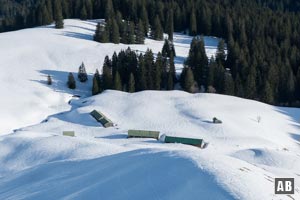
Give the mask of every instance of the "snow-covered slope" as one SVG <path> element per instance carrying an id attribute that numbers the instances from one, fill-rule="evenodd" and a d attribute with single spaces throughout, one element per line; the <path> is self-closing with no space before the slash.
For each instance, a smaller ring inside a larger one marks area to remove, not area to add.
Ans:
<path id="1" fill-rule="evenodd" d="M 162 199 L 213 199 L 241 199 L 250 200 L 265 199 L 300 199 L 300 123 L 300 110 L 295 108 L 286 108 L 276 107 L 253 101 L 228 96 L 211 94 L 190 94 L 180 91 L 148 91 L 131 94 L 114 91 L 106 91 L 100 95 L 88 98 L 91 83 L 81 84 L 75 91 L 67 90 L 65 84 L 68 72 L 75 72 L 83 60 L 90 74 L 101 67 L 105 56 L 126 48 L 127 45 L 101 44 L 91 41 L 96 22 L 91 21 L 65 20 L 66 29 L 57 30 L 49 26 L 0 34 L 0 65 L 2 72 L 0 76 L 0 123 L 0 143 L 0 199 Z M 202 149 L 180 144 L 167 144 L 151 139 L 127 139 L 127 129 L 143 129 L 156 130 L 168 135 L 201 138 L 210 143 L 207 149 Z M 296 194 L 291 196 L 274 194 L 274 181 L 275 177 L 294 177 L 296 182 Z M 190 37 L 175 33 L 176 65 L 179 72 L 189 49 Z M 100 110 L 119 126 L 112 128 L 104 128 L 88 114 L 95 109 Z M 149 47 L 156 53 L 161 50 L 163 43 L 147 39 L 145 45 L 131 45 L 130 48 L 143 52 Z M 218 39 L 205 37 L 207 56 L 214 55 Z M 53 75 L 54 84 L 48 87 L 45 83 L 47 74 Z M 62 137 L 62 131 L 76 131 L 76 137 Z M 221 119 L 223 124 L 211 124 L 213 116 Z M 87 98 L 71 99 L 75 93 Z"/>
<path id="2" fill-rule="evenodd" d="M 296 199 L 300 198 L 299 170 L 300 166 L 299 125 L 296 121 L 300 116 L 299 109 L 274 107 L 254 101 L 221 95 L 205 94 L 190 94 L 178 91 L 164 92 L 147 91 L 133 94 L 114 91 L 107 91 L 100 95 L 71 102 L 72 110 L 48 117 L 43 123 L 21 129 L 12 134 L 0 138 L 0 177 L 0 199 L 58 199 L 62 198 L 71 199 L 195 199 L 205 199 L 292 199 L 285 195 L 274 196 L 274 177 L 294 177 L 296 181 L 296 194 L 290 197 Z M 131 128 L 157 130 L 169 135 L 202 138 L 209 143 L 209 147 L 203 150 L 195 147 L 179 144 L 167 144 L 151 139 L 127 139 L 127 130 Z M 113 122 L 118 123 L 117 127 L 105 129 L 88 114 L 94 109 L 99 110 L 106 114 Z M 62 136 L 62 130 L 72 130 L 76 132 L 76 138 Z M 223 124 L 212 124 L 211 119 L 215 116 L 223 120 Z M 262 118 L 258 124 L 257 116 Z"/>
<path id="3" fill-rule="evenodd" d="M 128 47 L 128 45 L 118 44 L 100 44 L 92 41 L 93 36 L 96 25 L 96 21 L 65 20 L 65 28 L 61 30 L 54 29 L 53 26 L 35 28 L 0 34 L 0 89 L 1 93 L 0 104 L 0 115 L 1 121 L 0 134 L 8 133 L 16 128 L 36 123 L 41 119 L 47 116 L 70 108 L 65 104 L 70 98 L 71 94 L 77 94 L 86 96 L 90 95 L 91 80 L 86 84 L 78 84 L 78 89 L 74 92 L 69 90 L 65 87 L 67 76 L 69 72 L 77 72 L 79 65 L 84 62 L 88 72 L 91 76 L 97 68 L 101 71 L 105 55 L 111 56 L 114 51 L 119 51 Z M 176 64 L 178 70 L 182 69 L 182 64 L 189 50 L 189 45 L 191 41 L 191 37 L 179 34 L 175 34 L 175 46 L 177 55 Z M 162 50 L 163 42 L 147 39 L 144 45 L 129 45 L 131 48 L 140 52 L 145 52 L 149 47 L 155 53 Z M 215 53 L 218 40 L 215 38 L 205 37 L 208 55 L 212 55 Z M 47 74 L 53 75 L 54 83 L 54 87 L 49 88 L 45 86 Z"/>

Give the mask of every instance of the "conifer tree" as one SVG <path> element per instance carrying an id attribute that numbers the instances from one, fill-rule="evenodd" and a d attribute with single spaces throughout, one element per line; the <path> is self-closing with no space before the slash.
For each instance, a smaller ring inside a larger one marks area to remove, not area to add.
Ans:
<path id="1" fill-rule="evenodd" d="M 161 89 L 162 77 L 163 61 L 164 63 L 163 58 L 162 53 L 158 52 L 157 57 L 155 63 L 155 73 L 154 88 L 155 90 L 159 90 Z"/>
<path id="2" fill-rule="evenodd" d="M 193 9 L 190 15 L 190 22 L 189 33 L 191 36 L 195 36 L 197 33 L 197 24 L 195 12 Z"/>
<path id="3" fill-rule="evenodd" d="M 225 48 L 225 43 L 223 39 L 222 38 L 219 42 L 216 55 L 216 60 L 218 64 L 222 64 L 223 67 L 225 64 L 226 59 Z"/>
<path id="4" fill-rule="evenodd" d="M 52 85 L 52 79 L 50 75 L 48 75 L 47 78 L 47 83 L 48 85 Z"/>
<path id="5" fill-rule="evenodd" d="M 151 35 L 153 39 L 158 40 L 162 40 L 163 38 L 163 32 L 161 24 L 160 19 L 157 14 L 154 21 L 154 25 L 151 28 Z"/>
<path id="6" fill-rule="evenodd" d="M 147 88 L 146 73 L 144 57 L 141 53 L 139 57 L 138 70 L 138 83 L 137 87 L 139 88 L 136 88 L 140 91 L 147 90 Z"/>
<path id="7" fill-rule="evenodd" d="M 135 81 L 134 76 L 131 72 L 129 79 L 128 86 L 128 92 L 130 93 L 134 93 L 135 91 Z"/>
<path id="8" fill-rule="evenodd" d="M 114 16 L 114 9 L 113 5 L 112 0 L 108 0 L 106 1 L 105 12 L 105 19 L 108 20 L 113 18 Z"/>
<path id="9" fill-rule="evenodd" d="M 136 29 L 136 44 L 144 44 L 145 37 L 144 26 L 142 21 L 140 19 Z"/>
<path id="10" fill-rule="evenodd" d="M 264 86 L 261 99 L 262 101 L 269 104 L 273 104 L 274 102 L 274 95 L 271 87 L 268 81 L 266 81 L 264 85 Z"/>
<path id="11" fill-rule="evenodd" d="M 73 89 L 77 88 L 76 87 L 76 82 L 74 77 L 72 73 L 69 73 L 68 77 L 68 81 L 67 82 L 68 88 Z"/>
<path id="12" fill-rule="evenodd" d="M 245 91 L 246 98 L 250 98 L 251 99 L 255 98 L 256 92 L 256 71 L 255 67 L 252 66 L 250 69 L 246 82 Z"/>
<path id="13" fill-rule="evenodd" d="M 104 62 L 103 67 L 102 80 L 103 84 L 103 88 L 104 90 L 108 89 L 112 89 L 113 88 L 112 79 L 113 81 L 112 76 L 111 61 L 108 56 L 106 56 Z"/>
<path id="14" fill-rule="evenodd" d="M 88 16 L 85 4 L 84 6 L 82 6 L 80 13 L 80 19 L 82 20 L 86 20 Z"/>
<path id="15" fill-rule="evenodd" d="M 167 26 L 166 28 L 168 35 L 168 39 L 171 41 L 173 41 L 174 24 L 174 20 L 173 17 L 174 19 L 173 9 L 171 8 L 168 13 L 166 25 Z"/>
<path id="16" fill-rule="evenodd" d="M 100 42 L 102 43 L 106 43 L 110 42 L 110 23 L 107 22 L 105 26 L 101 26 L 100 32 L 101 32 L 100 38 Z"/>
<path id="17" fill-rule="evenodd" d="M 175 50 L 173 42 L 168 40 L 169 39 L 165 39 L 165 40 L 162 50 L 162 56 L 164 57 L 168 57 L 170 58 L 172 52 L 173 56 L 176 56 Z"/>
<path id="18" fill-rule="evenodd" d="M 117 90 L 122 91 L 122 84 L 119 72 L 117 71 L 114 78 L 114 89 Z"/>
<path id="19" fill-rule="evenodd" d="M 54 8 L 55 14 L 54 12 L 55 27 L 56 29 L 60 29 L 64 28 L 63 16 L 62 14 L 61 1 L 59 0 L 55 0 L 55 10 Z"/>
<path id="20" fill-rule="evenodd" d="M 96 29 L 94 37 L 94 41 L 99 42 L 101 42 L 101 35 L 103 34 L 103 30 L 100 23 L 98 23 Z"/>
<path id="21" fill-rule="evenodd" d="M 224 73 L 224 89 L 223 93 L 227 95 L 234 95 L 234 83 L 231 73 L 227 71 L 227 72 Z"/>
<path id="22" fill-rule="evenodd" d="M 119 28 L 117 23 L 115 19 L 112 19 L 112 23 L 111 36 L 111 42 L 113 42 L 115 44 L 119 44 L 120 42 L 120 37 Z"/>
<path id="23" fill-rule="evenodd" d="M 169 72 L 167 76 L 167 88 L 165 89 L 169 90 L 173 90 L 174 88 L 174 81 L 173 76 L 171 72 Z"/>
<path id="24" fill-rule="evenodd" d="M 188 67 L 186 70 L 186 71 L 184 79 L 184 87 L 185 91 L 189 92 L 190 93 L 194 93 L 195 91 L 195 87 L 194 89 L 195 83 L 193 72 L 191 69 L 191 68 Z"/>
<path id="25" fill-rule="evenodd" d="M 93 80 L 92 94 L 94 95 L 98 94 L 102 92 L 101 83 L 101 78 L 98 70 L 97 69 L 94 75 Z"/>
<path id="26" fill-rule="evenodd" d="M 89 79 L 88 78 L 85 67 L 84 63 L 82 61 L 82 63 L 79 68 L 78 74 L 78 78 L 80 81 L 81 82 L 85 82 Z"/>

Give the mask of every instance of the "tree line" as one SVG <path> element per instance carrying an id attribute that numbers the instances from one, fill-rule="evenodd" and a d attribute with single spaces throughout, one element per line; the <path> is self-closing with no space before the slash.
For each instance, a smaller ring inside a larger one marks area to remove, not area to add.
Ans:
<path id="1" fill-rule="evenodd" d="M 300 100 L 300 23 L 299 2 L 290 0 L 213 0 L 171 0 L 167 1 L 159 0 L 148 1 L 143 0 L 23 0 L 2 1 L 0 8 L 0 31 L 4 31 L 47 24 L 51 23 L 57 15 L 56 7 L 60 7 L 63 18 L 96 19 L 101 18 L 105 19 L 105 24 L 108 25 L 109 35 L 105 41 L 115 42 L 111 39 L 130 41 L 136 40 L 136 30 L 138 25 L 145 35 L 162 41 L 162 32 L 169 33 L 169 39 L 173 40 L 173 31 L 184 32 L 192 36 L 201 35 L 210 35 L 219 37 L 224 39 L 228 53 L 224 62 L 208 59 L 207 65 L 216 67 L 218 71 L 223 71 L 227 75 L 222 78 L 234 83 L 230 87 L 220 83 L 212 85 L 209 77 L 198 79 L 208 71 L 205 67 L 200 70 L 195 68 L 192 63 L 190 69 L 194 74 L 198 86 L 202 91 L 215 90 L 219 93 L 227 93 L 225 88 L 231 88 L 230 93 L 237 96 L 258 100 L 279 105 L 298 105 Z M 123 33 L 134 32 L 129 38 Z M 124 24 L 120 23 L 117 19 L 124 19 Z M 206 63 L 205 58 L 200 64 Z M 115 37 L 118 32 L 121 37 Z"/>

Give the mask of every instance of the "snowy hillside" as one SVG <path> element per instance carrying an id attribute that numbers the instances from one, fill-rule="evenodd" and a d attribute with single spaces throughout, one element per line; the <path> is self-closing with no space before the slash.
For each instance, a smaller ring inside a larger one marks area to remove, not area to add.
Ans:
<path id="1" fill-rule="evenodd" d="M 1 119 L 0 134 L 8 133 L 17 128 L 40 122 L 40 120 L 51 114 L 70 109 L 66 104 L 73 93 L 89 97 L 91 88 L 91 77 L 88 84 L 79 84 L 78 88 L 75 92 L 68 90 L 65 86 L 69 72 L 77 72 L 79 65 L 84 62 L 88 72 L 91 76 L 97 68 L 101 71 L 105 55 L 111 56 L 114 51 L 119 51 L 125 49 L 129 46 L 133 49 L 144 53 L 149 47 L 155 53 L 162 50 L 163 41 L 146 40 L 144 45 L 130 45 L 102 44 L 92 41 L 93 36 L 96 25 L 95 21 L 65 20 L 65 28 L 61 30 L 55 29 L 51 26 L 23 30 L 0 34 L 0 64 L 1 68 L 0 79 L 0 86 L 1 96 L 0 101 Z M 176 51 L 178 56 L 175 61 L 177 69 L 180 70 L 183 62 L 188 53 L 191 37 L 179 34 L 175 34 L 174 39 Z M 218 42 L 217 38 L 205 37 L 207 52 L 209 56 L 215 53 Z M 52 75 L 54 80 L 54 87 L 49 88 L 45 86 L 47 74 Z"/>
<path id="2" fill-rule="evenodd" d="M 263 200 L 280 199 L 295 200 L 300 198 L 300 109 L 276 107 L 254 101 L 228 96 L 212 94 L 190 94 L 180 91 L 146 91 L 132 94 L 110 90 L 90 98 L 91 76 L 87 84 L 79 84 L 75 91 L 66 89 L 66 81 L 68 72 L 77 72 L 79 65 L 84 62 L 90 75 L 97 69 L 101 69 L 104 57 L 127 47 L 128 45 L 102 44 L 91 41 L 96 22 L 91 21 L 65 20 L 65 29 L 57 30 L 49 26 L 0 34 L 0 65 L 2 71 L 0 75 L 0 123 L 0 199 L 124 199 L 165 200 L 224 199 Z M 155 130 L 166 135 L 201 138 L 210 143 L 206 149 L 180 144 L 168 144 L 152 139 L 127 138 L 127 129 L 138 129 Z M 176 67 L 179 72 L 188 53 L 191 37 L 175 33 Z M 289 177 L 295 178 L 296 188 L 294 195 L 274 195 L 274 178 Z M 89 113 L 95 109 L 101 111 L 118 126 L 104 129 Z M 129 45 L 133 49 L 144 53 L 149 47 L 156 53 L 161 50 L 163 43 L 147 39 L 145 45 Z M 218 39 L 206 36 L 206 51 L 209 57 L 215 53 Z M 46 77 L 49 73 L 53 78 L 53 86 L 46 86 Z M 76 137 L 61 136 L 63 131 L 75 131 Z M 212 117 L 221 119 L 223 124 L 212 124 Z M 84 98 L 73 98 L 74 93 Z"/>
<path id="3" fill-rule="evenodd" d="M 70 111 L 51 116 L 43 123 L 22 129 L 1 138 L 0 163 L 0 199 L 17 199 L 21 197 L 25 199 L 91 199 L 198 199 L 199 195 L 205 199 L 292 199 L 287 195 L 274 196 L 274 177 L 294 177 L 297 185 L 296 194 L 292 196 L 295 200 L 300 198 L 299 168 L 300 164 L 299 131 L 299 124 L 295 121 L 300 118 L 300 110 L 279 108 L 248 100 L 220 95 L 204 94 L 190 94 L 178 91 L 166 92 L 149 91 L 132 94 L 106 90 L 103 94 L 85 99 L 72 101 Z M 210 143 L 207 149 L 202 150 L 195 147 L 179 144 L 165 144 L 153 139 L 127 139 L 127 130 L 133 128 L 140 129 L 159 130 L 163 134 L 202 138 Z M 114 122 L 118 124 L 117 127 L 105 129 L 88 114 L 94 109 L 102 111 Z M 76 132 L 76 138 L 62 136 L 62 130 L 72 130 Z M 215 116 L 223 120 L 223 124 L 212 124 L 211 119 Z M 261 116 L 261 122 L 257 121 L 257 115 Z"/>

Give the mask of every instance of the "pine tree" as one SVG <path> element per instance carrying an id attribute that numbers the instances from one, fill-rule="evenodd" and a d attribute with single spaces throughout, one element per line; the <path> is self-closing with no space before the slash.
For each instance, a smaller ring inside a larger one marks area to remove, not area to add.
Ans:
<path id="1" fill-rule="evenodd" d="M 163 57 L 168 57 L 170 58 L 172 52 L 173 56 L 176 56 L 175 50 L 173 42 L 168 40 L 169 39 L 165 39 L 165 41 L 162 49 L 162 53 Z"/>
<path id="2" fill-rule="evenodd" d="M 256 70 L 254 66 L 253 65 L 250 69 L 246 82 L 245 89 L 245 97 L 250 99 L 254 99 L 256 95 Z"/>
<path id="3" fill-rule="evenodd" d="M 222 64 L 223 67 L 225 64 L 226 59 L 225 48 L 225 43 L 223 39 L 222 38 L 219 42 L 216 54 L 216 59 L 217 63 Z"/>
<path id="4" fill-rule="evenodd" d="M 194 93 L 195 91 L 195 82 L 193 72 L 191 69 L 191 68 L 188 67 L 186 70 L 186 73 L 184 79 L 184 87 L 185 91 L 189 92 L 190 93 Z"/>
<path id="5" fill-rule="evenodd" d="M 52 85 L 52 79 L 50 75 L 48 75 L 47 78 L 47 83 L 48 85 Z"/>
<path id="6" fill-rule="evenodd" d="M 119 72 L 117 71 L 114 78 L 114 89 L 117 90 L 122 91 L 122 84 Z"/>
<path id="7" fill-rule="evenodd" d="M 70 89 L 75 89 L 76 87 L 76 82 L 74 77 L 72 73 L 69 73 L 68 77 L 68 81 L 67 84 Z"/>
<path id="8" fill-rule="evenodd" d="M 105 12 L 105 19 L 108 20 L 113 18 L 114 16 L 114 9 L 113 5 L 112 0 L 108 0 L 106 1 Z"/>
<path id="9" fill-rule="evenodd" d="M 55 4 L 54 8 L 55 6 L 54 12 L 55 10 L 54 17 L 55 23 L 55 27 L 56 29 L 60 29 L 64 28 L 63 16 L 62 14 L 61 1 L 59 0 L 55 0 Z"/>
<path id="10" fill-rule="evenodd" d="M 78 78 L 80 81 L 81 82 L 85 82 L 89 79 L 88 78 L 85 67 L 84 63 L 82 61 L 82 63 L 79 68 L 78 74 Z"/>
<path id="11" fill-rule="evenodd" d="M 147 86 L 146 73 L 144 57 L 141 53 L 139 57 L 138 70 L 138 82 L 137 89 L 140 91 L 146 90 L 148 89 Z"/>
<path id="12" fill-rule="evenodd" d="M 112 89 L 113 88 L 112 79 L 113 81 L 112 76 L 111 61 L 108 56 L 106 56 L 104 62 L 103 67 L 102 80 L 103 84 L 103 88 L 104 90 L 108 89 Z"/>
<path id="13" fill-rule="evenodd" d="M 92 94 L 94 95 L 98 94 L 102 92 L 101 83 L 101 78 L 98 70 L 97 69 L 94 75 L 93 80 Z"/>
<path id="14" fill-rule="evenodd" d="M 145 38 L 144 26 L 142 21 L 140 19 L 136 29 L 136 44 L 144 44 Z"/>
<path id="15" fill-rule="evenodd" d="M 168 35 L 168 39 L 171 41 L 173 41 L 174 24 L 174 18 L 173 20 L 174 16 L 173 9 L 171 8 L 168 13 L 166 25 L 167 26 L 166 28 Z"/>
<path id="16" fill-rule="evenodd" d="M 274 102 L 274 95 L 271 87 L 269 81 L 266 81 L 264 85 L 264 86 L 261 99 L 262 101 L 269 104 L 273 104 Z"/>
<path id="17" fill-rule="evenodd" d="M 223 93 L 227 95 L 232 95 L 236 94 L 234 92 L 234 83 L 231 73 L 228 71 L 224 73 L 224 89 Z"/>
<path id="18" fill-rule="evenodd" d="M 162 77 L 163 61 L 164 63 L 162 55 L 160 52 L 158 52 L 155 64 L 155 73 L 154 88 L 155 90 L 159 90 L 161 89 Z"/>
<path id="19" fill-rule="evenodd" d="M 154 24 L 151 28 L 151 35 L 154 40 L 162 40 L 163 38 L 163 32 L 161 24 L 160 19 L 157 14 L 155 18 Z"/>
<path id="20" fill-rule="evenodd" d="M 101 42 L 101 36 L 103 33 L 103 28 L 102 28 L 100 23 L 98 23 L 96 29 L 94 37 L 94 41 L 99 42 Z"/>
<path id="21" fill-rule="evenodd" d="M 173 90 L 174 88 L 174 81 L 173 76 L 171 72 L 169 72 L 167 76 L 168 77 L 167 80 L 167 88 L 165 89 L 169 90 Z"/>
<path id="22" fill-rule="evenodd" d="M 81 10 L 80 13 L 80 19 L 83 20 L 87 20 L 88 15 L 87 14 L 86 6 L 84 5 Z"/>
<path id="23" fill-rule="evenodd" d="M 100 38 L 100 42 L 102 43 L 106 43 L 110 42 L 110 30 L 111 28 L 110 23 L 107 22 L 105 26 L 101 26 L 100 32 L 101 32 Z"/>
<path id="24" fill-rule="evenodd" d="M 128 86 L 128 92 L 130 93 L 134 93 L 135 91 L 135 81 L 134 76 L 131 72 L 129 79 Z"/>
<path id="25" fill-rule="evenodd" d="M 115 19 L 113 19 L 112 22 L 111 38 L 111 42 L 113 42 L 115 44 L 119 44 L 120 42 L 120 37 L 119 28 L 117 23 Z"/>
<path id="26" fill-rule="evenodd" d="M 190 24 L 189 33 L 191 36 L 195 36 L 197 33 L 197 24 L 195 12 L 193 9 L 190 15 Z"/>

